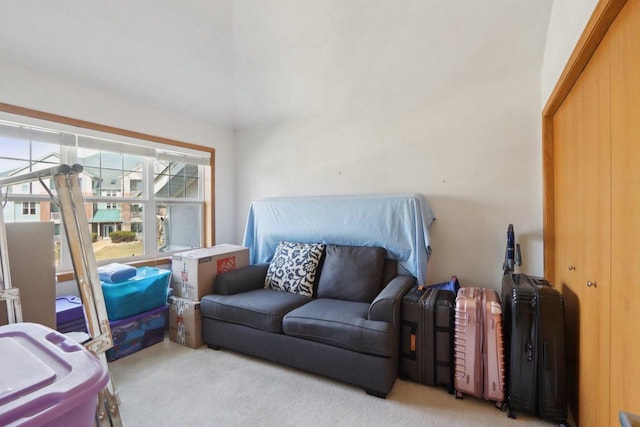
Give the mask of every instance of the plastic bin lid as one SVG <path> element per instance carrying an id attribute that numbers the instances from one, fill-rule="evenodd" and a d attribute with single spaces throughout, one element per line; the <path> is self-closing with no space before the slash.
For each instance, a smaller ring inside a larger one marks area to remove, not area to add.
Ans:
<path id="1" fill-rule="evenodd" d="M 30 323 L 19 323 L 0 326 L 0 354 L 2 358 L 0 365 L 0 425 L 11 425 L 15 423 L 26 426 L 39 425 L 56 418 L 87 402 L 87 399 L 95 399 L 99 391 L 105 387 L 108 381 L 108 371 L 99 359 L 79 344 L 62 334 L 42 325 Z"/>
<path id="2" fill-rule="evenodd" d="M 31 353 L 25 351 L 25 349 L 21 344 L 14 340 L 0 339 L 0 353 L 3 359 L 2 363 L 7 365 L 2 368 L 7 370 L 0 378 L 0 405 L 6 404 L 5 403 L 27 393 L 31 390 L 53 382 L 55 378 L 56 372 Z M 28 375 L 24 374 L 28 371 Z"/>

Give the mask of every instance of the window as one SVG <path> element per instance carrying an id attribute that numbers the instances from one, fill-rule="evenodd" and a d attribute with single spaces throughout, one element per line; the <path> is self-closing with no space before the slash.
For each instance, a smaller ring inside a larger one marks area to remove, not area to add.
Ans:
<path id="1" fill-rule="evenodd" d="M 36 202 L 23 202 L 22 207 L 22 214 L 25 215 L 36 215 Z"/>
<path id="2" fill-rule="evenodd" d="M 213 242 L 213 235 L 206 235 L 205 212 L 213 216 L 212 190 L 203 177 L 212 175 L 210 167 L 214 150 L 183 143 L 167 144 L 168 140 L 145 136 L 115 129 L 116 133 L 105 133 L 100 125 L 76 127 L 70 125 L 76 121 L 50 116 L 56 120 L 46 121 L 41 119 L 46 113 L 38 113 L 38 117 L 22 116 L 0 111 L 0 181 L 4 178 L 44 170 L 60 164 L 79 164 L 83 166 L 79 179 L 90 231 L 95 238 L 94 251 L 98 264 L 116 261 L 123 262 L 166 257 L 167 253 L 205 246 Z M 3 197 L 6 193 L 5 221 L 51 221 L 55 223 L 56 261 L 59 272 L 72 270 L 66 239 L 62 238 L 61 212 L 49 195 L 48 190 L 55 192 L 50 179 L 43 179 L 47 188 L 37 181 L 1 187 Z M 136 234 L 133 242 L 111 243 L 109 236 L 112 231 L 130 231 Z"/>
<path id="3" fill-rule="evenodd" d="M 130 176 L 129 181 L 129 191 L 132 197 L 141 197 L 143 188 L 142 181 L 141 179 L 132 179 Z"/>
<path id="4" fill-rule="evenodd" d="M 159 252 L 163 252 L 180 249 L 184 250 L 194 247 L 194 243 L 199 240 L 198 230 L 189 224 L 202 221 L 201 208 L 198 204 L 163 203 L 157 205 L 156 210 Z"/>

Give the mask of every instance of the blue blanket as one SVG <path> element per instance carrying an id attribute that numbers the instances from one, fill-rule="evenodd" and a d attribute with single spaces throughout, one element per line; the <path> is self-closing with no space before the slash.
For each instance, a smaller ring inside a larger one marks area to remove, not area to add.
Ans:
<path id="1" fill-rule="evenodd" d="M 250 260 L 252 264 L 270 262 L 272 258 L 279 241 L 314 242 L 333 244 L 359 246 L 377 246 L 386 248 L 389 257 L 398 260 L 400 274 L 409 274 L 417 278 L 419 283 L 426 283 L 427 265 L 431 251 L 429 233 L 429 228 L 435 218 L 428 204 L 423 196 L 418 194 L 397 195 L 343 196 L 277 198 L 262 199 L 251 203 L 246 226 L 243 245 L 250 249 Z"/>
<path id="2" fill-rule="evenodd" d="M 137 269 L 134 267 L 125 264 L 113 263 L 98 268 L 99 277 L 101 281 L 106 283 L 113 284 L 120 283 L 125 281 L 137 275 Z"/>

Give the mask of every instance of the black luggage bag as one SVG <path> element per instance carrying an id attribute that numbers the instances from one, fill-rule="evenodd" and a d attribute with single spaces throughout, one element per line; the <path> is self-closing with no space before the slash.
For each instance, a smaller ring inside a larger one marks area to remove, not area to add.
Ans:
<path id="1" fill-rule="evenodd" d="M 515 418 L 515 411 L 520 411 L 535 415 L 543 419 L 567 425 L 567 385 L 564 304 L 562 295 L 545 279 L 506 271 L 503 277 L 502 284 L 503 318 L 505 347 L 505 366 L 507 366 L 507 392 L 510 417 Z"/>
<path id="2" fill-rule="evenodd" d="M 455 293 L 451 291 L 442 289 L 414 286 L 403 298 L 401 306 L 400 369 L 400 377 L 433 386 L 444 386 L 451 395 L 454 391 L 453 377 L 454 373 L 453 356 Z"/>

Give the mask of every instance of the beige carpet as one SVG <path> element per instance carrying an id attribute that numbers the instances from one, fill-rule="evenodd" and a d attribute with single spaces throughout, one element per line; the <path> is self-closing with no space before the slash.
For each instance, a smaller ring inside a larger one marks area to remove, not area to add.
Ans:
<path id="1" fill-rule="evenodd" d="M 525 415 L 519 415 L 518 420 L 510 419 L 490 402 L 468 397 L 458 400 L 441 388 L 434 388 L 398 379 L 386 399 L 369 396 L 362 389 L 321 377 L 224 350 L 215 351 L 205 347 L 195 350 L 178 345 L 167 340 L 109 364 L 112 376 L 121 400 L 120 409 L 124 427 L 234 426 L 451 426 L 546 426 L 553 425 Z"/>

